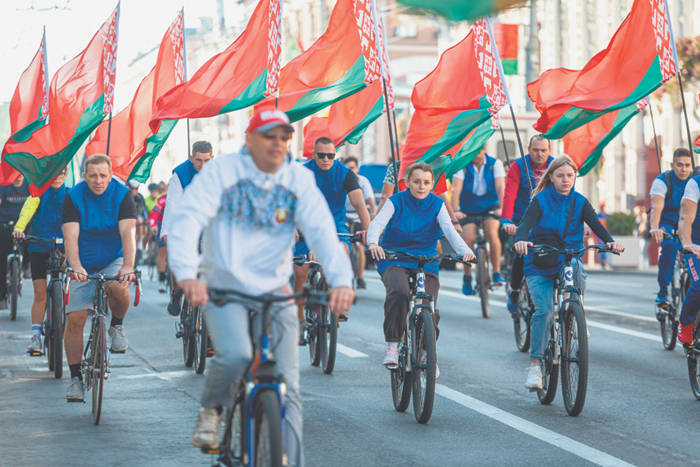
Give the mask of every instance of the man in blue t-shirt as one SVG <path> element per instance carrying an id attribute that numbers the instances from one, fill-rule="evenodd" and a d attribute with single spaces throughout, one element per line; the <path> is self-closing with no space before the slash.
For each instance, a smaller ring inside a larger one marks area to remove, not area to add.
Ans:
<path id="1" fill-rule="evenodd" d="M 685 148 L 678 148 L 673 155 L 672 170 L 660 174 L 653 182 L 650 191 L 651 206 L 650 219 L 650 235 L 661 245 L 661 254 L 659 259 L 657 280 L 659 285 L 659 290 L 655 303 L 660 306 L 668 306 L 668 285 L 672 279 L 675 261 L 678 250 L 676 242 L 672 239 L 664 240 L 663 233 L 676 229 L 679 218 L 681 200 L 692 171 L 692 161 L 690 151 Z"/>
<path id="2" fill-rule="evenodd" d="M 18 220 L 22 207 L 29 196 L 29 192 L 24 177 L 20 175 L 15 182 L 7 186 L 0 186 L 0 310 L 7 309 L 7 283 L 6 279 L 7 271 L 7 257 L 11 253 L 13 248 L 12 233 L 14 229 L 14 225 Z"/>

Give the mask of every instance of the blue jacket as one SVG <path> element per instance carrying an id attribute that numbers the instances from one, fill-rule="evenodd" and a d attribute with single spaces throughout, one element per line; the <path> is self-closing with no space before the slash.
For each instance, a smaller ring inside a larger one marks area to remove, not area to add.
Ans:
<path id="1" fill-rule="evenodd" d="M 314 173 L 317 186 L 323 194 L 326 200 L 334 219 L 339 232 L 347 232 L 345 225 L 346 210 L 345 205 L 347 196 L 344 186 L 345 181 L 350 169 L 336 159 L 330 169 L 326 171 L 320 169 L 313 158 L 303 165 Z"/>
<path id="2" fill-rule="evenodd" d="M 443 236 L 437 220 L 437 217 L 445 201 L 431 192 L 424 200 L 418 200 L 406 189 L 388 198 L 396 209 L 385 229 L 381 245 L 386 250 L 399 250 L 411 254 L 418 255 L 433 256 L 437 255 L 437 241 Z M 386 260 L 378 262 L 378 271 L 380 275 L 391 265 L 417 270 L 417 262 L 399 256 L 396 260 Z M 438 262 L 425 265 L 425 271 L 437 274 L 439 273 Z"/>
<path id="3" fill-rule="evenodd" d="M 497 159 L 485 154 L 483 171 L 487 189 L 486 193 L 482 196 L 478 196 L 473 193 L 473 189 L 476 172 L 476 167 L 471 163 L 466 166 L 465 175 L 463 186 L 460 196 L 460 210 L 463 212 L 476 214 L 484 211 L 489 208 L 499 205 L 497 193 L 495 185 L 494 168 Z"/>
<path id="4" fill-rule="evenodd" d="M 180 182 L 182 186 L 183 190 L 189 185 L 196 174 L 198 173 L 189 159 L 187 160 L 173 169 L 172 173 L 177 174 Z"/>
<path id="5" fill-rule="evenodd" d="M 39 208 L 34 221 L 33 235 L 48 239 L 59 238 L 63 238 L 61 217 L 63 202 L 68 189 L 63 184 L 57 191 L 50 187 L 41 197 Z M 39 242 L 29 246 L 28 251 L 32 253 L 51 253 L 53 248 L 52 245 L 45 242 Z"/>
<path id="6" fill-rule="evenodd" d="M 685 180 L 680 180 L 671 169 L 670 174 L 671 180 L 673 184 L 673 189 L 672 198 L 665 202 L 661 215 L 661 222 L 664 222 L 674 226 L 678 223 L 681 200 L 683 196 L 687 183 L 690 179 L 690 176 Z M 663 173 L 656 178 L 666 185 L 666 181 Z"/>
<path id="7" fill-rule="evenodd" d="M 78 242 L 80 259 L 82 266 L 88 273 L 94 273 L 104 268 L 118 258 L 122 257 L 122 243 L 118 225 L 118 217 L 120 205 L 130 191 L 125 186 L 113 179 L 109 184 L 105 192 L 99 196 L 92 193 L 84 181 L 69 190 L 68 194 L 81 215 L 79 238 Z"/>
<path id="8" fill-rule="evenodd" d="M 512 221 L 517 224 L 521 219 L 530 203 L 530 190 L 527 178 L 529 175 L 533 191 L 536 187 L 536 182 L 532 168 L 531 156 L 529 154 L 524 157 L 528 168 L 525 170 L 523 158 L 519 158 L 514 161 L 518 164 L 521 174 L 519 187 L 516 199 L 514 204 L 513 217 Z M 552 156 L 549 156 L 546 165 L 548 167 L 554 159 Z"/>
<path id="9" fill-rule="evenodd" d="M 539 193 L 535 197 L 541 208 L 542 213 L 535 226 L 530 233 L 529 240 L 536 244 L 540 243 L 544 240 L 559 240 L 563 237 L 566 248 L 578 249 L 583 248 L 583 239 L 584 227 L 581 215 L 584 206 L 587 200 L 583 195 L 574 191 L 566 196 L 558 193 L 551 184 L 548 188 Z M 560 254 L 558 263 L 553 267 L 548 269 L 538 267 L 534 264 L 532 255 L 525 256 L 524 270 L 526 276 L 547 275 L 557 273 L 564 262 L 564 257 Z M 563 232 L 572 202 L 574 196 L 574 212 L 571 218 L 568 231 L 565 237 Z"/>

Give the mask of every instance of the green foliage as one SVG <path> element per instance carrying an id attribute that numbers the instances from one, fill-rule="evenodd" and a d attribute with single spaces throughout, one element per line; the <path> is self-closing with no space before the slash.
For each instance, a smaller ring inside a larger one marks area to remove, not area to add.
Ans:
<path id="1" fill-rule="evenodd" d="M 700 83 L 700 35 L 693 37 L 681 37 L 676 39 L 676 47 L 678 56 L 679 66 L 682 78 L 685 82 L 684 89 L 687 93 L 689 91 L 688 87 Z M 672 79 L 656 90 L 653 94 L 657 99 L 661 99 L 664 94 L 670 94 L 672 102 L 675 107 L 681 107 L 678 80 Z"/>
<path id="2" fill-rule="evenodd" d="M 606 222 L 607 228 L 610 233 L 613 237 L 618 236 L 631 236 L 633 235 L 636 223 L 635 215 L 630 213 L 616 212 L 609 215 L 609 216 Z"/>

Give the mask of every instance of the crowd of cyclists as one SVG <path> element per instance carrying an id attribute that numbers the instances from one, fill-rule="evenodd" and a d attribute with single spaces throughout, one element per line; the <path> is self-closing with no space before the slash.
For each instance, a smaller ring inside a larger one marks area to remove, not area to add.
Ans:
<path id="1" fill-rule="evenodd" d="M 354 301 L 353 281 L 364 289 L 363 261 L 354 276 L 349 256 L 353 244 L 336 234 L 356 232 L 374 259 L 387 293 L 384 305 L 385 367 L 397 365 L 399 341 L 405 330 L 410 297 L 409 278 L 416 276 L 417 261 L 384 253 L 388 250 L 429 257 L 438 255 L 443 235 L 465 264 L 462 291 L 467 296 L 474 292 L 471 269 L 467 263 L 474 260 L 475 216 L 487 216 L 483 224 L 490 251 L 491 285 L 498 287 L 507 285 L 501 274 L 501 240 L 514 235 L 515 258 L 510 269 L 506 309 L 515 317 L 519 311 L 519 295 L 524 279 L 535 310 L 531 320 L 531 363 L 524 386 L 531 390 L 543 389 L 543 359 L 553 316 L 553 284 L 562 270 L 563 254 L 531 255 L 532 246 L 582 249 L 586 224 L 612 253 L 624 250 L 605 229 L 588 200 L 575 190 L 577 167 L 568 156 L 551 157 L 551 142 L 537 135 L 529 143 L 527 155 L 506 167 L 484 149 L 453 178 L 451 196 L 432 194 L 436 178 L 430 165 L 419 161 L 408 168 L 403 192 L 395 190 L 398 165 L 389 164 L 378 207 L 368 181 L 358 174 L 359 161 L 351 157 L 340 162 L 333 140 L 323 137 L 315 141 L 312 158 L 302 165 L 294 161 L 289 146 L 295 131 L 286 114 L 277 110 L 254 113 L 246 130 L 245 145 L 238 153 L 214 157 L 210 142 L 194 142 L 189 158 L 174 169 L 168 186 L 149 184 L 147 198 L 138 193 L 139 182 L 123 183 L 112 176 L 110 158 L 96 154 L 85 160 L 83 181 L 68 190 L 65 170 L 41 197 L 31 197 L 22 178 L 0 190 L 0 274 L 5 274 L 13 237 L 20 240 L 32 223 L 35 236 L 65 239 L 65 265 L 72 269 L 73 279 L 66 311 L 65 350 L 71 377 L 66 399 L 82 401 L 85 389 L 80 370 L 84 328 L 96 287 L 87 274 L 119 276 L 121 281 L 108 283 L 111 320 L 108 332 L 112 351 L 121 353 L 129 347 L 125 326 L 130 297 L 128 285 L 146 249 L 155 248 L 159 293 L 172 289 L 166 313 L 179 317 L 184 299 L 192 306 L 202 306 L 215 353 L 207 372 L 191 444 L 204 449 L 218 449 L 222 419 L 231 405 L 231 394 L 253 357 L 247 310 L 242 304 L 210 302 L 210 289 L 233 290 L 248 294 L 289 296 L 303 289 L 310 267 L 292 262 L 293 255 L 318 258 L 328 285 L 328 308 L 344 322 Z M 679 342 L 692 345 L 695 315 L 700 307 L 700 276 L 697 271 L 700 254 L 700 175 L 692 176 L 691 153 L 681 148 L 674 153 L 672 169 L 656 178 L 651 189 L 650 236 L 661 244 L 656 305 L 664 306 L 668 299 L 668 285 L 679 250 L 687 263 L 691 282 L 680 316 Z M 299 346 L 306 345 L 304 308 L 290 303 L 277 311 L 273 333 L 277 366 L 286 384 L 284 439 L 288 465 L 302 465 L 302 413 L 299 376 Z M 46 263 L 51 250 L 37 243 L 29 248 L 29 262 L 34 288 L 30 353 L 41 353 L 42 320 L 46 301 Z M 425 265 L 425 292 L 437 299 L 440 287 L 438 263 Z M 579 258 L 574 263 L 577 288 L 585 291 L 586 274 Z M 0 309 L 6 308 L 6 281 L 0 281 Z M 678 232 L 676 241 L 663 236 L 672 230 Z M 434 309 L 436 332 L 440 314 Z"/>

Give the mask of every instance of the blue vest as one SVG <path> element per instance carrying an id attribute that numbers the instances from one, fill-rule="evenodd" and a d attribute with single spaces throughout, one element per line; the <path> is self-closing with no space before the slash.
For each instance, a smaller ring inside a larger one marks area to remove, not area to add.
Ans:
<path id="1" fill-rule="evenodd" d="M 665 202 L 661 215 L 661 221 L 669 224 L 675 227 L 679 220 L 679 215 L 681 200 L 683 196 L 689 177 L 685 180 L 680 180 L 671 169 L 670 174 L 671 180 L 673 184 L 673 191 L 671 199 Z M 666 185 L 666 181 L 663 173 L 656 178 Z"/>
<path id="2" fill-rule="evenodd" d="M 182 186 L 183 190 L 189 185 L 196 174 L 198 173 L 189 159 L 177 166 L 177 167 L 171 172 L 178 175 L 178 178 Z"/>
<path id="3" fill-rule="evenodd" d="M 63 184 L 57 191 L 50 187 L 41 197 L 39 209 L 35 217 L 33 233 L 36 236 L 48 239 L 59 238 L 63 238 L 61 217 L 64 198 L 68 190 Z M 44 242 L 39 242 L 28 247 L 28 251 L 34 253 L 51 253 L 53 248 L 51 244 Z"/>
<path id="4" fill-rule="evenodd" d="M 581 215 L 584 206 L 587 200 L 582 194 L 573 191 L 570 195 L 565 196 L 556 192 L 553 185 L 550 186 L 535 196 L 541 208 L 542 213 L 529 235 L 529 240 L 536 244 L 545 242 L 541 240 L 563 240 L 566 248 L 578 249 L 583 248 L 583 237 L 584 227 Z M 564 261 L 563 255 L 559 256 L 558 264 L 548 269 L 537 267 L 533 262 L 532 255 L 526 255 L 524 269 L 526 276 L 544 275 L 553 274 L 559 271 Z M 574 198 L 573 212 L 566 237 L 563 232 L 572 202 L 572 197 Z"/>
<path id="5" fill-rule="evenodd" d="M 532 170 L 532 162 L 529 154 L 525 156 L 527 169 L 524 167 L 523 158 L 519 158 L 514 161 L 518 164 L 521 174 L 519 187 L 515 201 L 512 221 L 517 224 L 521 219 L 530 203 L 530 190 L 527 177 L 529 175 L 533 191 L 536 187 L 537 181 Z M 546 165 L 548 167 L 554 159 L 552 156 L 549 156 Z"/>
<path id="6" fill-rule="evenodd" d="M 691 239 L 694 244 L 700 244 L 700 201 L 698 205 L 695 219 L 692 225 L 692 232 Z M 700 187 L 700 175 L 691 178 L 694 179 Z"/>
<path id="7" fill-rule="evenodd" d="M 311 159 L 303 165 L 314 173 L 317 186 L 323 194 L 326 200 L 335 221 L 337 230 L 341 231 L 341 226 L 345 226 L 346 209 L 345 204 L 347 196 L 344 187 L 345 180 L 350 170 L 348 167 L 336 160 L 328 171 L 324 171 L 319 168 L 314 159 Z"/>
<path id="8" fill-rule="evenodd" d="M 480 213 L 491 207 L 499 205 L 495 184 L 494 167 L 497 159 L 485 154 L 483 165 L 483 171 L 487 189 L 486 193 L 482 196 L 478 196 L 473 193 L 474 182 L 476 177 L 476 167 L 471 163 L 466 166 L 462 190 L 460 196 L 460 211 L 468 213 Z"/>
<path id="9" fill-rule="evenodd" d="M 386 227 L 381 245 L 386 250 L 399 250 L 411 254 L 418 255 L 433 256 L 437 255 L 437 241 L 443 236 L 437 220 L 437 217 L 445 201 L 431 192 L 424 200 L 418 200 L 406 189 L 389 198 L 395 208 L 395 212 Z M 380 275 L 391 265 L 417 270 L 417 261 L 399 257 L 394 260 L 386 260 L 378 262 L 378 271 Z M 437 274 L 439 273 L 438 262 L 425 265 L 425 271 Z"/>
<path id="10" fill-rule="evenodd" d="M 82 266 L 88 273 L 94 273 L 104 268 L 118 258 L 122 257 L 122 243 L 118 225 L 118 219 L 119 209 L 123 200 L 131 192 L 125 186 L 113 179 L 109 184 L 105 192 L 99 196 L 92 193 L 84 181 L 69 190 L 68 194 L 81 215 L 79 238 L 78 242 L 80 259 Z"/>

